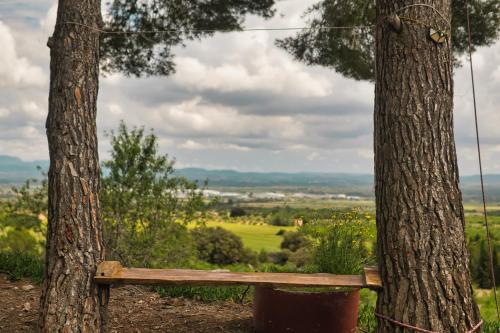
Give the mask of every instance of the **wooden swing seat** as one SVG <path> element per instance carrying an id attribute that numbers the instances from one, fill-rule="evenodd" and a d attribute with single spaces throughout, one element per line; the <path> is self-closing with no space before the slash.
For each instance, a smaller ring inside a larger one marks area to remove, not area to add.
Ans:
<path id="1" fill-rule="evenodd" d="M 307 274 L 295 273 L 273 273 L 251 272 L 230 272 L 223 270 L 206 271 L 202 270 L 178 269 L 156 269 L 134 268 L 125 268 L 117 261 L 105 261 L 99 264 L 95 278 L 95 282 L 100 285 L 121 284 L 148 285 L 208 285 L 212 286 L 237 285 L 268 287 L 337 287 L 368 288 L 374 290 L 382 288 L 381 280 L 376 268 L 366 266 L 362 275 Z"/>

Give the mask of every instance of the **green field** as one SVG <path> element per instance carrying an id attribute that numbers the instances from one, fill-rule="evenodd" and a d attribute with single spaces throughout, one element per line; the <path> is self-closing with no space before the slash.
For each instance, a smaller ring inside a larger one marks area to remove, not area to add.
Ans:
<path id="1" fill-rule="evenodd" d="M 241 238 L 245 246 L 257 252 L 263 249 L 269 252 L 279 251 L 281 242 L 284 237 L 275 235 L 279 230 L 283 229 L 287 231 L 292 231 L 296 229 L 295 227 L 287 227 L 253 223 L 253 217 L 244 217 L 234 222 L 209 221 L 205 224 L 209 227 L 215 227 L 219 226 L 236 234 Z M 254 203 L 246 204 L 247 207 L 278 207 L 287 205 L 294 208 L 301 208 L 306 207 L 323 208 L 332 207 L 339 209 L 353 208 L 354 204 L 358 204 L 357 208 L 363 211 L 373 212 L 373 202 L 367 201 L 358 202 L 346 201 L 304 201 L 294 202 L 282 202 Z M 481 213 L 482 207 L 478 204 L 470 204 L 465 206 L 466 212 L 466 225 L 468 235 L 484 234 L 483 217 Z M 500 216 L 497 203 L 488 209 L 489 213 L 490 231 L 495 239 L 500 239 Z"/>
<path id="2" fill-rule="evenodd" d="M 266 225 L 258 225 L 222 222 L 210 221 L 205 224 L 209 227 L 216 227 L 218 226 L 230 231 L 241 237 L 245 247 L 247 247 L 257 252 L 263 249 L 269 252 L 279 251 L 281 242 L 284 237 L 276 235 L 277 232 L 282 229 L 288 231 L 292 231 L 296 229 L 295 227 L 289 227 Z"/>
<path id="3" fill-rule="evenodd" d="M 259 207 L 264 208 L 283 207 L 288 206 L 292 208 L 304 208 L 319 209 L 323 208 L 340 209 L 357 209 L 362 211 L 371 212 L 375 210 L 375 204 L 374 200 L 342 200 L 334 199 L 336 200 L 323 199 L 319 200 L 315 199 L 305 199 L 301 198 L 299 199 L 290 199 L 285 201 L 281 200 L 277 200 L 261 202 L 250 202 L 241 204 L 242 207 Z"/>

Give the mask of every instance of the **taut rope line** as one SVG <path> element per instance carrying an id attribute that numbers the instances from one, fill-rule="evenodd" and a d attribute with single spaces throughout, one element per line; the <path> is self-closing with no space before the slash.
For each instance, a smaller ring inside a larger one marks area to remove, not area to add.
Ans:
<path id="1" fill-rule="evenodd" d="M 483 210 L 485 225 L 488 246 L 490 271 L 492 280 L 494 297 L 496 306 L 497 319 L 500 321 L 499 302 L 498 304 L 497 292 L 493 260 L 493 251 L 491 241 L 491 236 L 489 228 L 486 204 L 486 198 L 485 194 L 481 153 L 479 133 L 478 124 L 478 120 L 476 98 L 473 65 L 472 58 L 471 33 L 469 9 L 469 5 L 468 0 L 465 1 L 467 19 L 468 39 L 468 48 L 470 68 L 471 75 L 472 89 L 474 111 L 474 115 L 477 147 L 480 176 L 481 190 L 482 194 Z"/>

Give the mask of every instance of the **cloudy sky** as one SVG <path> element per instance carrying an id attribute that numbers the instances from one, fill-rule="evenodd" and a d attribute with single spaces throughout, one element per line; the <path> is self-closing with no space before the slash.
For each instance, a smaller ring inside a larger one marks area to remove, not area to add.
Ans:
<path id="1" fill-rule="evenodd" d="M 153 128 L 159 137 L 161 151 L 176 157 L 178 167 L 197 167 L 251 171 L 270 171 L 373 172 L 373 87 L 371 83 L 349 80 L 330 70 L 302 65 L 274 45 L 274 40 L 291 33 L 271 31 L 218 34 L 200 42 L 190 42 L 187 47 L 176 50 L 177 73 L 170 77 L 137 79 L 114 75 L 101 79 L 98 109 L 98 125 L 101 159 L 108 156 L 109 145 L 104 135 L 105 131 L 115 128 L 122 118 L 127 124 Z M 45 44 L 54 27 L 56 8 L 55 0 L 0 0 L 0 134 L 0 154 L 16 156 L 26 160 L 49 159 L 44 125 L 47 109 L 49 70 L 49 51 Z M 474 56 L 485 172 L 500 173 L 500 41 L 493 46 L 479 50 Z M 462 174 L 477 174 L 469 68 L 455 70 L 455 121 L 457 146 Z M 283 27 L 302 26 L 301 13 L 315 1 L 278 1 L 276 18 L 266 21 L 251 16 L 246 22 L 246 27 Z"/>

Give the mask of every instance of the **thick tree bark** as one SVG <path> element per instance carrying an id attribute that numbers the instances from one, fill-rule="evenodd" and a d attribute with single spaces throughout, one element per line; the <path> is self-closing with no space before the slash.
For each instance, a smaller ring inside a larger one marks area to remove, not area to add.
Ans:
<path id="1" fill-rule="evenodd" d="M 385 23 L 377 28 L 376 37 L 375 160 L 376 196 L 379 267 L 384 286 L 378 297 L 377 312 L 398 321 L 432 331 L 465 333 L 480 321 L 479 311 L 473 300 L 469 269 L 469 253 L 466 245 L 464 217 L 454 141 L 452 112 L 453 102 L 452 58 L 450 40 L 442 44 L 436 44 L 428 36 L 428 28 L 419 23 L 403 20 L 403 30 L 398 34 Z M 429 7 L 420 6 L 407 9 L 398 14 L 437 27 L 447 27 L 438 14 Z M 377 17 L 383 17 L 414 1 L 377 0 Z M 383 319 L 379 319 L 377 332 L 414 332 Z M 450 0 L 417 1 L 432 5 L 451 21 Z"/>
<path id="2" fill-rule="evenodd" d="M 74 22 L 97 28 L 101 24 L 100 0 L 60 0 L 55 31 L 48 43 L 51 50 L 51 70 L 49 104 L 49 112 L 46 125 L 50 152 L 48 228 L 47 235 L 45 280 L 40 304 L 39 323 L 39 332 L 99 332 L 103 325 L 104 309 L 100 309 L 93 277 L 98 263 L 104 259 L 100 208 L 98 192 L 100 184 L 96 129 L 96 102 L 98 90 L 99 52 L 99 35 L 87 27 L 67 22 Z"/>

